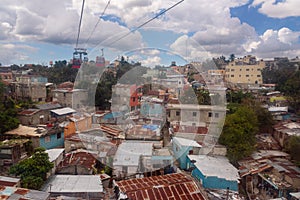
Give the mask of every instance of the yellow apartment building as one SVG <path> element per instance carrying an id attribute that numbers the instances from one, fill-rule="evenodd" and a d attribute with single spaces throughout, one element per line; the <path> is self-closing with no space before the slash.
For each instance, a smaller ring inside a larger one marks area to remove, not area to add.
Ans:
<path id="1" fill-rule="evenodd" d="M 257 61 L 255 56 L 254 56 L 249 55 L 242 58 L 235 59 L 234 61 L 228 63 L 228 64 L 225 69 L 225 80 L 232 83 L 239 84 L 243 84 L 254 85 L 261 84 L 263 83 L 262 72 L 263 68 L 265 67 L 265 63 L 263 60 Z"/>

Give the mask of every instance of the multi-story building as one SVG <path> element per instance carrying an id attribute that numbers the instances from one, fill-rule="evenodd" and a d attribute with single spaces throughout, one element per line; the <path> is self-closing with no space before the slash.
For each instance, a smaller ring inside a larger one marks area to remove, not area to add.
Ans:
<path id="1" fill-rule="evenodd" d="M 262 74 L 262 70 L 265 66 L 265 62 L 262 60 L 258 61 L 257 62 L 256 57 L 249 55 L 242 58 L 240 58 L 236 59 L 228 64 L 225 69 L 226 70 L 225 75 L 225 80 L 228 82 L 236 84 L 247 85 L 256 85 L 261 84 L 263 83 Z"/>
<path id="2" fill-rule="evenodd" d="M 25 76 L 21 75 L 23 76 L 16 77 L 16 81 L 11 83 L 11 91 L 12 95 L 15 99 L 26 100 L 30 99 L 31 100 L 35 102 L 41 102 L 46 100 L 47 94 L 46 89 L 46 85 L 48 81 L 47 78 L 39 76 L 31 76 L 27 75 Z"/>
<path id="3" fill-rule="evenodd" d="M 117 84 L 112 87 L 112 110 L 115 111 L 132 111 L 140 108 L 140 101 L 142 94 L 142 87 L 134 84 L 130 85 L 131 84 Z"/>
<path id="4" fill-rule="evenodd" d="M 57 90 L 53 90 L 53 99 L 58 101 L 62 106 L 66 107 L 70 107 L 76 109 L 78 109 L 87 104 L 88 96 L 88 91 L 85 89 L 55 89 Z"/>

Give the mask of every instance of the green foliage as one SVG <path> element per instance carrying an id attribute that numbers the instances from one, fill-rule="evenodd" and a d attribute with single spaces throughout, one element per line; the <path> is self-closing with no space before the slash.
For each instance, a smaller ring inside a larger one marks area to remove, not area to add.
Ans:
<path id="1" fill-rule="evenodd" d="M 20 177 L 21 179 L 21 186 L 26 188 L 33 189 L 40 189 L 40 188 L 46 179 L 46 175 L 53 167 L 53 163 L 49 162 L 49 157 L 44 148 L 36 148 L 33 155 L 31 157 L 24 160 L 15 165 L 10 168 L 10 173 Z"/>
<path id="2" fill-rule="evenodd" d="M 230 161 L 235 164 L 239 160 L 244 158 L 250 155 L 255 150 L 255 146 L 256 142 L 255 136 L 258 131 L 258 125 L 257 118 L 253 110 L 245 106 L 239 106 L 234 113 L 226 116 L 225 122 L 222 133 L 219 139 L 219 143 L 225 145 L 227 148 L 227 155 Z"/>
<path id="3" fill-rule="evenodd" d="M 18 127 L 19 123 L 19 121 L 16 117 L 17 113 L 17 110 L 14 101 L 11 99 L 4 100 L 4 96 L 5 86 L 0 80 L 0 122 L 0 134 Z"/>
<path id="4" fill-rule="evenodd" d="M 300 112 L 300 71 L 297 71 L 297 72 L 291 75 L 288 79 L 283 85 L 282 88 L 282 92 L 286 95 L 287 95 L 290 105 L 294 108 L 296 112 Z"/>
<path id="5" fill-rule="evenodd" d="M 291 157 L 297 164 L 299 167 L 300 161 L 300 153 L 299 155 L 300 149 L 300 137 L 298 136 L 291 136 L 288 140 L 287 145 L 285 147 L 286 151 L 287 150 Z"/>

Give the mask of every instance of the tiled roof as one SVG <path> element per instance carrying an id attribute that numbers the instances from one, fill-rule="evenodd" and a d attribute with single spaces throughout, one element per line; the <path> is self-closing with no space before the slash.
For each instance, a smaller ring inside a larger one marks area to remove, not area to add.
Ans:
<path id="1" fill-rule="evenodd" d="M 129 199 L 134 200 L 139 200 L 143 199 L 156 200 L 160 199 L 167 200 L 177 200 L 185 199 L 196 200 L 200 200 L 204 199 L 203 195 L 201 194 L 199 189 L 193 179 L 185 175 L 180 173 L 171 174 L 160 176 L 155 176 L 143 178 L 133 179 L 120 181 L 116 183 L 122 193 L 126 194 Z"/>

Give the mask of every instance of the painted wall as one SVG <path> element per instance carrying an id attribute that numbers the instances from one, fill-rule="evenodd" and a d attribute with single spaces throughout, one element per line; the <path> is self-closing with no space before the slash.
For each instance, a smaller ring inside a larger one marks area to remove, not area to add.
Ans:
<path id="1" fill-rule="evenodd" d="M 175 158 L 179 163 L 180 170 L 181 169 L 187 169 L 187 158 L 188 160 L 187 155 L 190 153 L 188 152 L 194 148 L 187 146 L 181 146 L 174 138 L 172 146 Z"/>
<path id="2" fill-rule="evenodd" d="M 64 145 L 64 134 L 62 130 L 60 137 L 59 139 L 59 133 L 57 133 L 45 136 L 40 138 L 40 146 L 46 148 L 46 149 L 50 149 L 59 147 L 63 147 Z M 49 139 L 50 136 L 50 141 Z"/>
<path id="3" fill-rule="evenodd" d="M 232 181 L 217 177 L 213 176 L 204 176 L 201 171 L 197 168 L 195 168 L 192 172 L 192 176 L 198 180 L 200 181 L 204 188 L 217 189 L 225 189 L 229 188 L 229 190 L 236 191 L 238 191 L 238 182 L 236 181 Z M 190 161 L 187 157 L 188 161 L 186 162 L 188 162 L 187 166 L 194 166 L 194 164 L 190 162 Z"/>

